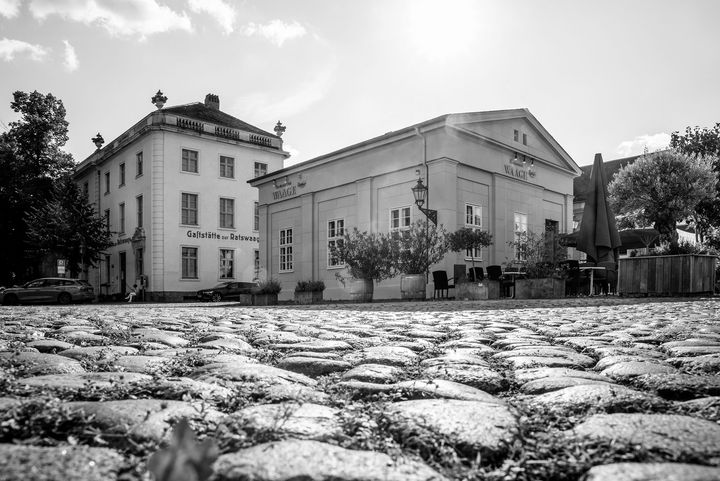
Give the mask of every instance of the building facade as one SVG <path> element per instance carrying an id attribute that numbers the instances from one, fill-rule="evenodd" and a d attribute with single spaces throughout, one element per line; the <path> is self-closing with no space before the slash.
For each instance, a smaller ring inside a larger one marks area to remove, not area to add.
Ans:
<path id="1" fill-rule="evenodd" d="M 123 296 L 135 283 L 146 300 L 169 301 L 193 297 L 198 289 L 209 287 L 226 280 L 250 281 L 259 277 L 259 224 L 257 191 L 247 184 L 247 179 L 262 176 L 281 168 L 289 154 L 283 150 L 282 139 L 220 111 L 218 96 L 209 94 L 204 101 L 162 109 L 164 100 L 155 103 L 158 109 L 145 117 L 121 135 L 83 161 L 76 169 L 75 180 L 106 222 L 115 242 L 97 267 L 89 270 L 88 279 L 100 295 Z"/>
<path id="2" fill-rule="evenodd" d="M 438 223 L 449 232 L 465 227 L 487 230 L 493 235 L 494 244 L 469 258 L 467 253 L 449 253 L 435 269 L 453 270 L 454 264 L 475 262 L 479 267 L 511 261 L 516 255 L 507 243 L 515 238 L 516 232 L 552 230 L 559 233 L 572 232 L 573 200 L 573 179 L 580 174 L 580 168 L 527 109 L 444 115 L 251 180 L 250 184 L 259 189 L 260 267 L 266 276 L 280 280 L 283 286 L 279 299 L 289 299 L 298 280 L 323 280 L 327 286 L 324 297 L 328 299 L 345 299 L 349 297 L 340 279 L 347 276 L 346 269 L 330 256 L 328 246 L 339 239 L 345 230 L 355 227 L 362 231 L 387 232 L 406 228 L 425 215 L 415 205 L 411 189 L 420 177 L 429 188 L 425 208 L 438 211 Z M 374 298 L 400 298 L 400 279 L 396 278 L 379 283 L 375 288 Z M 427 292 L 434 292 L 431 281 Z"/>

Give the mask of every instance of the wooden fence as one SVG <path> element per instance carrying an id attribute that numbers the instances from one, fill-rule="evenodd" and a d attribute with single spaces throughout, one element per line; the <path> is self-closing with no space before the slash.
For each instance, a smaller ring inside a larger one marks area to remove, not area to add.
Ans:
<path id="1" fill-rule="evenodd" d="M 619 259 L 618 294 L 623 295 L 677 295 L 710 294 L 714 292 L 716 256 L 687 254 L 685 255 L 645 256 Z"/>

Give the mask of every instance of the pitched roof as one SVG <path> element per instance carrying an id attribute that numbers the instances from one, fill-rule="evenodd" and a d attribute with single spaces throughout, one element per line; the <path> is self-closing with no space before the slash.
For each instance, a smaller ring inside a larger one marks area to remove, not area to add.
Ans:
<path id="1" fill-rule="evenodd" d="M 188 104 L 170 107 L 162 109 L 162 112 L 184 116 L 212 123 L 219 125 L 262 135 L 277 138 L 277 135 L 268 132 L 258 128 L 232 116 L 217 109 L 207 107 L 202 101 Z"/>

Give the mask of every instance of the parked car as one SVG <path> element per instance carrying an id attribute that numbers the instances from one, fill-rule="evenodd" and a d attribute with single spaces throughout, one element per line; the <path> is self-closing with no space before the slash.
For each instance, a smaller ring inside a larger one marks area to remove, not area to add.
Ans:
<path id="1" fill-rule="evenodd" d="M 68 304 L 72 302 L 93 301 L 95 297 L 93 287 L 85 280 L 62 278 L 41 278 L 29 282 L 19 287 L 14 287 L 8 288 L 0 292 L 0 302 L 4 305 L 13 305 L 21 303 L 48 303 L 57 302 L 61 304 Z"/>
<path id="2" fill-rule="evenodd" d="M 258 288 L 258 284 L 254 282 L 247 282 L 229 281 L 227 282 L 222 282 L 211 288 L 199 290 L 197 293 L 197 298 L 202 301 L 210 300 L 208 301 L 218 302 L 224 299 L 238 298 L 242 294 L 251 294 L 254 288 Z"/>

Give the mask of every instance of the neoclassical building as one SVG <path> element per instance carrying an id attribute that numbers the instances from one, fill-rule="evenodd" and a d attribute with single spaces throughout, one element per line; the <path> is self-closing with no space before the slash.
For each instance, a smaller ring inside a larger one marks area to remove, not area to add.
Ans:
<path id="1" fill-rule="evenodd" d="M 527 109 L 515 109 L 445 115 L 397 130 L 307 161 L 251 179 L 249 184 L 259 189 L 259 208 L 260 266 L 267 276 L 280 280 L 283 286 L 280 299 L 290 299 L 298 280 L 322 280 L 326 283 L 325 299 L 347 299 L 348 295 L 336 274 L 343 276 L 344 267 L 329 255 L 329 246 L 340 238 L 345 229 L 356 227 L 362 231 L 385 232 L 405 229 L 424 215 L 415 204 L 411 189 L 420 177 L 429 188 L 425 208 L 437 211 L 437 222 L 450 232 L 465 226 L 487 230 L 493 235 L 494 245 L 474 254 L 475 264 L 481 266 L 500 264 L 513 259 L 515 254 L 507 244 L 519 230 L 572 232 L 573 210 L 573 179 L 582 172 L 572 158 Z M 379 283 L 375 288 L 375 299 L 401 297 L 397 278 Z M 454 264 L 473 262 L 467 253 L 449 253 L 435 269 L 444 269 L 452 275 Z M 434 288 L 431 282 L 427 287 L 431 296 Z"/>
<path id="2" fill-rule="evenodd" d="M 89 280 L 100 295 L 124 295 L 135 283 L 143 289 L 147 300 L 170 301 L 193 297 L 198 289 L 212 286 L 223 280 L 251 281 L 260 277 L 258 191 L 247 184 L 248 178 L 259 177 L 280 169 L 289 154 L 283 150 L 282 133 L 284 128 L 278 123 L 273 134 L 246 123 L 220 110 L 219 96 L 208 93 L 205 101 L 164 108 L 166 98 L 159 92 L 152 100 L 158 108 L 103 147 L 100 135 L 93 139 L 100 148 L 76 167 L 75 179 L 112 231 L 114 243 L 98 267 L 89 272 Z"/>

